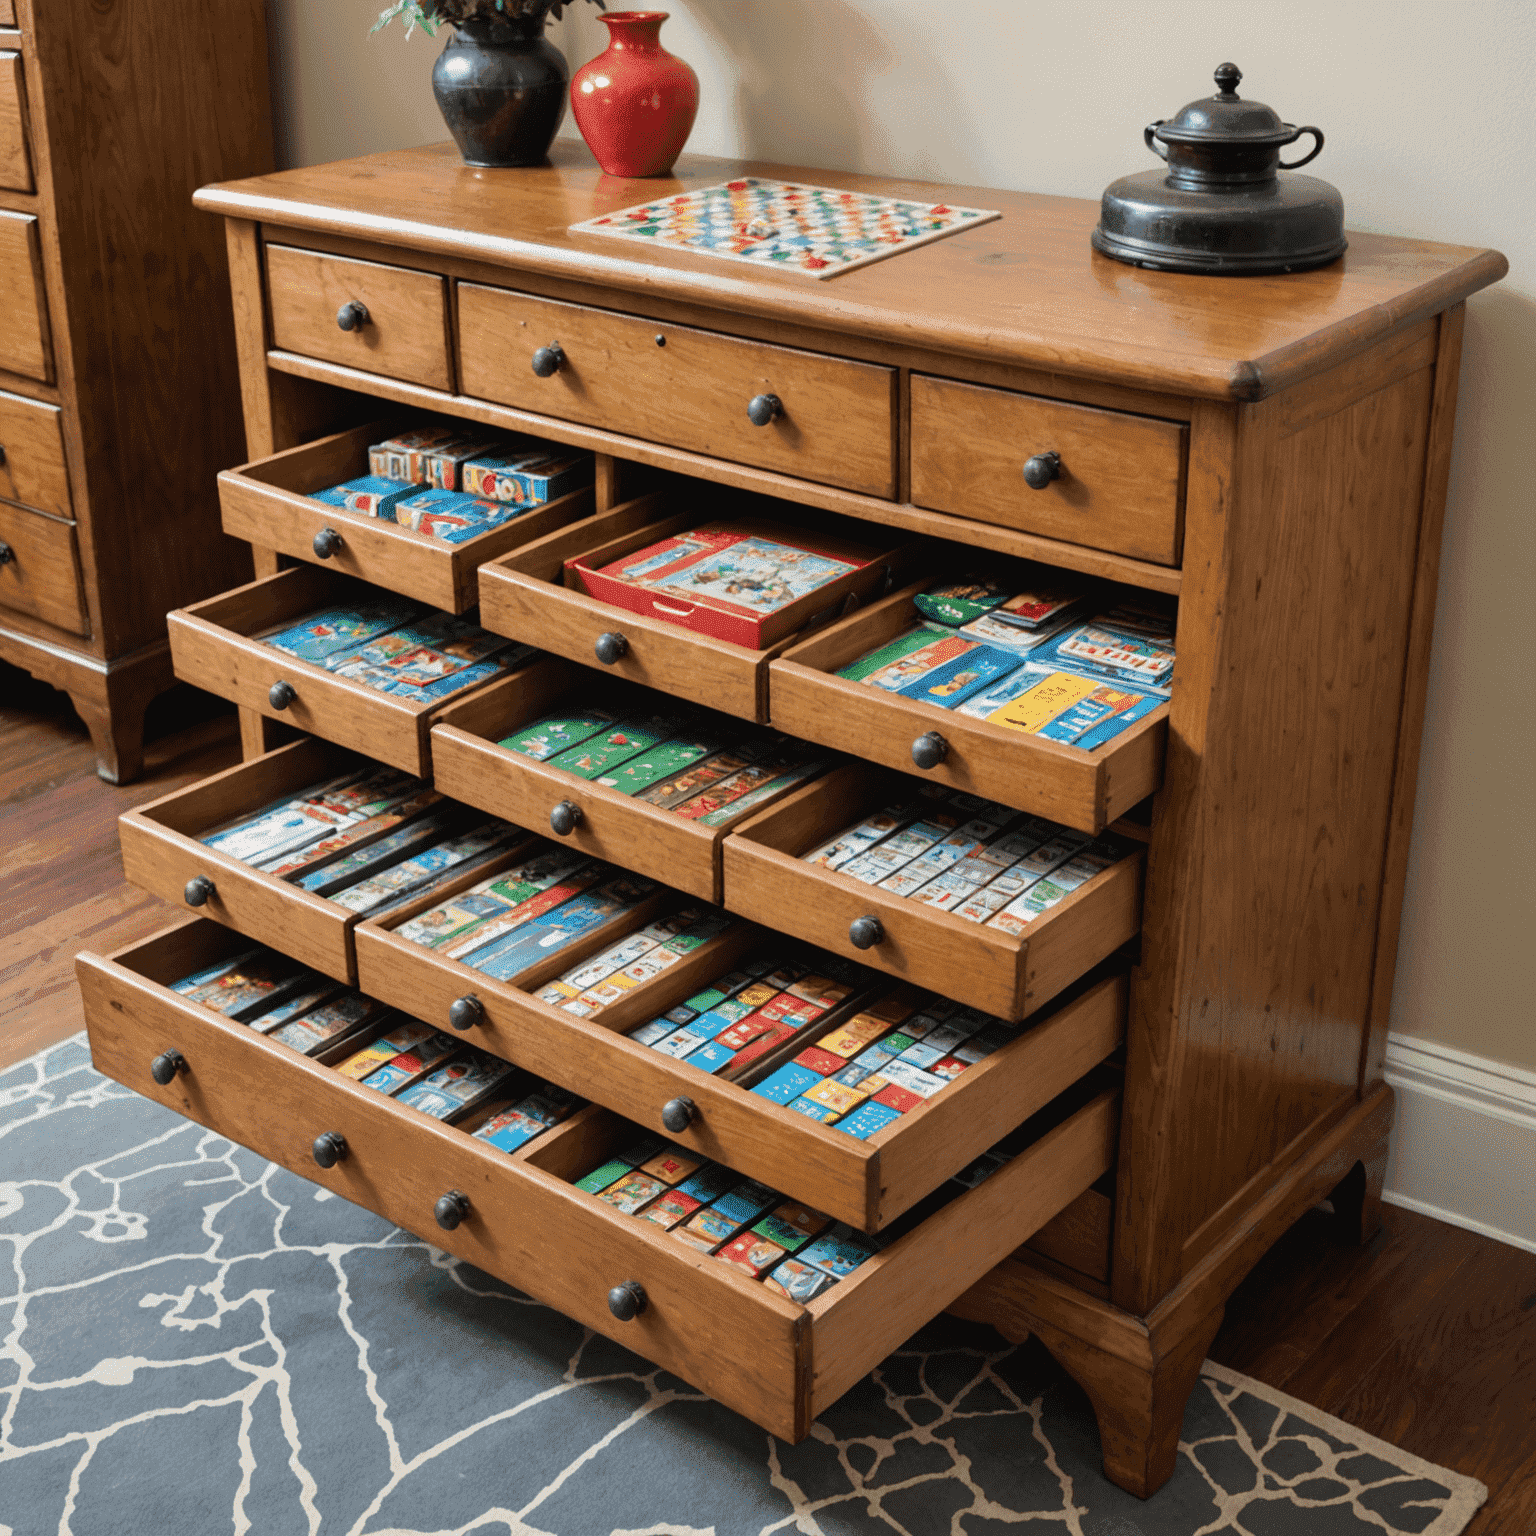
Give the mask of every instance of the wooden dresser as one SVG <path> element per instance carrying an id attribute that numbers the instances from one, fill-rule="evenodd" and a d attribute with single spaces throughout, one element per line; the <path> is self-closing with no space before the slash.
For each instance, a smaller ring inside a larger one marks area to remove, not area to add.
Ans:
<path id="1" fill-rule="evenodd" d="M 273 166 L 265 14 L 261 0 L 169 7 L 148 0 L 0 0 L 0 657 L 69 693 L 91 733 L 103 778 L 122 783 L 140 771 L 144 707 L 172 681 L 164 612 L 241 579 L 250 569 L 245 549 L 220 533 L 211 477 L 240 452 L 240 414 L 219 222 L 192 211 L 190 193 L 208 179 L 261 173 Z"/>
<path id="2" fill-rule="evenodd" d="M 1346 1233 L 1372 1230 L 1394 1110 L 1381 1070 L 1414 797 L 1465 298 L 1506 271 L 1499 254 L 1357 233 L 1342 264 L 1298 277 L 1228 280 L 1143 273 L 1091 252 L 1094 203 L 687 158 L 678 187 L 756 173 L 1001 209 L 1002 219 L 826 282 L 567 234 L 567 226 L 667 188 L 602 178 L 579 147 L 562 144 L 548 169 L 471 171 L 444 145 L 203 189 L 197 206 L 226 216 L 249 450 L 257 462 L 223 477 L 225 529 L 253 544 L 259 581 L 171 616 L 177 672 L 241 705 L 247 763 L 124 824 L 129 874 L 175 901 L 187 880 L 210 881 L 203 916 L 121 956 L 81 960 L 95 1060 L 105 1072 L 415 1230 L 641 1352 L 789 1439 L 924 1319 L 945 1308 L 1042 1339 L 1093 1397 L 1110 1478 L 1144 1496 L 1171 1475 L 1183 1405 L 1231 1290 L 1291 1221 L 1330 1195 Z M 250 935 L 441 1025 L 468 991 L 463 970 L 204 850 L 190 832 L 320 776 L 329 741 L 429 774 L 450 794 L 542 831 L 565 794 L 565 835 L 589 850 L 985 1010 L 1045 1021 L 893 1131 L 859 1143 L 556 1014 L 512 985 L 478 985 L 467 1016 L 485 1046 L 602 1104 L 566 1133 L 508 1158 L 173 998 L 163 983 Z M 1172 703 L 1092 754 L 842 682 L 835 670 L 910 622 L 911 585 L 826 628 L 755 653 L 613 608 L 561 583 L 565 557 L 625 537 L 720 486 L 962 547 L 1021 555 L 1178 597 L 1178 662 Z M 433 601 L 576 664 L 601 668 L 844 751 L 855 760 L 716 844 L 684 848 L 595 786 L 577 795 L 493 742 L 538 707 L 549 673 L 520 674 L 424 715 L 252 643 L 249 636 L 354 588 L 357 579 Z M 693 1117 L 675 1138 L 874 1232 L 980 1149 L 1064 1093 L 1056 1125 L 1002 1174 L 945 1207 L 832 1292 L 801 1309 L 572 1192 L 574 1159 L 611 1141 L 611 1110 L 656 1131 L 680 1092 Z M 988 944 L 951 915 L 891 900 L 793 858 L 808 832 L 851 822 L 891 771 L 933 779 L 1093 832 L 1114 823 L 1147 851 L 1069 898 L 1021 942 Z M 597 487 L 455 550 L 303 496 L 360 468 L 375 421 L 399 407 L 432 410 L 597 450 Z M 651 1299 L 630 1322 L 609 1315 L 606 1291 L 627 1276 Z M 434 1200 L 453 1187 L 473 1215 L 442 1236 L 429 1224 Z M 309 1152 L 324 1127 L 356 1152 L 322 1173 Z M 1033 490 L 1023 463 L 1057 452 L 1061 477 Z M 182 1070 L 160 1087 L 149 1063 L 172 1049 Z M 759 427 L 746 407 L 767 393 L 781 411 Z M 849 929 L 873 916 L 881 937 L 862 949 Z M 338 308 L 364 305 L 366 324 L 339 329 Z M 533 369 L 534 352 L 558 345 L 560 367 Z"/>

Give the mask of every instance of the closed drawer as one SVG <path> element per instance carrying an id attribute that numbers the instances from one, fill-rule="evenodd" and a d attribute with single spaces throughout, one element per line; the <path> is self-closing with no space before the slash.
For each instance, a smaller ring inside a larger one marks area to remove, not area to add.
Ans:
<path id="1" fill-rule="evenodd" d="M 53 359 L 48 325 L 38 218 L 34 216 L 0 208 L 0 369 L 45 382 L 53 381 Z"/>
<path id="2" fill-rule="evenodd" d="M 454 613 L 464 613 L 478 602 L 477 568 L 484 562 L 592 513 L 592 491 L 586 488 L 529 511 L 456 546 L 408 527 L 312 500 L 309 494 L 368 473 L 368 447 L 389 436 L 397 423 L 381 422 L 347 431 L 219 474 L 223 529 L 235 537 L 355 576 Z"/>
<path id="3" fill-rule="evenodd" d="M 722 503 L 720 492 L 709 492 L 708 512 L 677 510 L 687 498 L 662 491 L 577 522 L 480 568 L 481 618 L 487 628 L 585 664 L 596 660 L 616 676 L 681 697 L 703 701 L 726 714 L 761 723 L 768 719 L 767 666 L 770 659 L 795 643 L 795 635 L 760 650 L 750 649 L 591 597 L 565 569 L 565 561 L 581 556 L 601 565 L 708 519 L 754 505 L 748 500 Z M 910 555 L 905 549 L 894 558 L 865 567 L 850 586 L 856 599 L 883 589 Z M 806 527 L 846 538 L 850 520 L 819 514 Z M 771 503 L 787 528 L 800 528 L 795 509 Z"/>
<path id="4" fill-rule="evenodd" d="M 787 1441 L 804 1439 L 812 1421 L 895 1348 L 1106 1172 L 1114 1155 L 1118 1093 L 1091 1084 L 1063 1096 L 1020 1132 L 1017 1154 L 980 1185 L 935 1207 L 847 1277 L 804 1307 L 575 1188 L 573 1183 L 607 1155 L 636 1140 L 636 1127 L 603 1110 L 587 1109 L 510 1156 L 467 1134 L 480 1116 L 445 1126 L 177 997 L 165 984 L 218 956 L 229 935 L 211 923 L 175 928 L 108 959 L 85 952 L 76 961 L 97 1070 L 171 1109 L 417 1234 L 656 1362 Z M 627 1280 L 641 1286 L 646 1304 L 633 1321 L 621 1322 L 609 1311 L 608 1291 Z M 451 1190 L 467 1195 L 468 1215 L 446 1232 L 432 1220 L 436 1201 Z M 325 1171 L 313 1162 L 312 1143 L 326 1130 L 345 1137 L 346 1155 Z M 186 1067 L 163 1088 L 151 1076 L 150 1063 L 169 1048 L 181 1052 Z"/>
<path id="5" fill-rule="evenodd" d="M 0 499 L 18 502 L 65 519 L 73 516 L 64 449 L 61 412 L 58 407 L 0 390 Z"/>
<path id="6" fill-rule="evenodd" d="M 52 518 L 0 502 L 0 606 L 27 613 L 76 634 L 88 634 L 90 626 L 82 589 L 75 524 Z"/>
<path id="7" fill-rule="evenodd" d="M 273 343 L 277 348 L 450 392 L 453 387 L 449 358 L 446 280 L 435 274 L 269 244 L 265 250 Z M 340 318 L 344 306 L 362 306 L 349 312 L 350 329 L 343 329 Z"/>
<path id="8" fill-rule="evenodd" d="M 984 1011 L 1010 1019 L 1022 1019 L 1046 1003 L 1136 935 L 1140 928 L 1143 853 L 1138 846 L 1030 922 L 1022 935 L 966 919 L 801 859 L 868 815 L 910 798 L 921 786 L 912 779 L 862 764 L 849 764 L 794 792 L 732 833 L 723 847 L 725 904 L 731 910 Z"/>
<path id="9" fill-rule="evenodd" d="M 895 370 L 463 282 L 457 285 L 461 389 L 468 395 L 886 499 L 895 495 Z M 778 401 L 778 414 L 755 426 L 747 407 L 761 396 Z M 558 347 L 558 366 L 543 376 L 533 370 L 536 352 L 545 368 Z"/>
<path id="10" fill-rule="evenodd" d="M 0 0 L 0 26 L 13 26 L 17 24 L 15 0 Z"/>
<path id="11" fill-rule="evenodd" d="M 23 63 L 20 52 L 0 48 L 0 187 L 31 193 L 34 187 L 26 127 L 26 100 L 23 75 Z M 0 25 L 6 19 L 0 14 Z"/>
<path id="12" fill-rule="evenodd" d="M 787 733 L 911 773 L 919 738 L 931 737 L 922 756 L 942 755 L 925 777 L 1096 835 L 1161 785 L 1167 730 L 1168 707 L 1161 706 L 1094 751 L 1046 740 L 833 675 L 840 669 L 912 627 L 923 617 L 912 600 L 927 584 L 917 582 L 788 649 L 771 661 L 769 684 L 773 725 Z"/>
<path id="13" fill-rule="evenodd" d="M 381 590 L 324 568 L 302 565 L 167 614 L 173 665 L 179 678 L 257 712 L 422 777 L 431 777 L 430 727 L 448 700 L 418 702 L 375 690 L 263 644 L 259 637 L 295 623 L 320 607 L 380 599 Z M 292 700 L 282 709 L 273 704 L 270 692 L 279 681 L 287 684 Z"/>
<path id="14" fill-rule="evenodd" d="M 549 714 L 575 713 L 600 702 L 616 715 L 653 715 L 676 707 L 673 700 L 645 689 L 613 688 L 612 681 L 587 668 L 551 658 L 444 710 L 432 730 L 435 783 L 447 795 L 535 831 L 548 832 L 590 854 L 718 904 L 722 898 L 721 847 L 730 826 L 712 827 L 499 743 Z M 793 782 L 824 770 L 832 756 L 828 753 L 818 766 L 813 760 L 776 794 L 768 785 L 759 794 L 776 799 L 793 791 Z M 719 740 L 736 741 L 740 726 L 716 715 Z M 764 806 L 744 803 L 736 810 L 742 819 Z"/>
<path id="15" fill-rule="evenodd" d="M 1178 565 L 1181 553 L 1183 500 L 1188 428 L 1183 424 L 915 374 L 911 381 L 911 497 L 917 505 L 1165 565 Z M 1057 476 L 1036 489 L 1024 478 L 1027 461 L 1048 454 L 1058 455 Z"/>
<path id="16" fill-rule="evenodd" d="M 831 1214 L 871 1233 L 884 1227 L 1116 1049 L 1123 1037 L 1126 984 L 1123 974 L 1092 978 L 1041 1020 L 866 1140 L 814 1121 L 749 1089 L 783 1061 L 777 1053 L 765 1057 L 737 1082 L 722 1079 L 628 1038 L 628 1031 L 659 1017 L 756 954 L 783 955 L 783 938 L 750 924 L 737 923 L 663 972 L 586 1018 L 552 1006 L 532 994 L 601 946 L 592 942 L 547 969 L 502 983 L 394 932 L 415 913 L 408 911 L 358 925 L 358 978 L 363 990 L 441 1027 L 453 1025 L 453 1004 L 467 997 L 479 1003 L 470 1037 L 498 1055 Z M 892 988 L 867 972 L 864 986 L 781 1049 L 785 1061 Z M 683 1099 L 689 1108 L 686 1129 L 668 1128 L 666 1110 Z M 640 928 L 652 913 L 630 916 L 626 928 Z"/>

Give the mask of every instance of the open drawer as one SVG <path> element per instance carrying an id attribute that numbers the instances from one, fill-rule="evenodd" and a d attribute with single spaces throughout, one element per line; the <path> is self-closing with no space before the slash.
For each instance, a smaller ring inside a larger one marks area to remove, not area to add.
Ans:
<path id="1" fill-rule="evenodd" d="M 385 421 L 343 432 L 221 473 L 218 478 L 224 530 L 241 539 L 356 576 L 454 613 L 464 613 L 478 602 L 477 568 L 484 562 L 592 513 L 592 489 L 576 490 L 546 505 L 534 506 L 490 530 L 456 545 L 400 524 L 313 500 L 311 494 L 368 473 L 368 447 L 390 436 L 402 423 Z"/>
<path id="2" fill-rule="evenodd" d="M 636 1127 L 603 1110 L 585 1110 L 510 1155 L 468 1135 L 478 1116 L 447 1126 L 177 996 L 165 984 L 211 958 L 228 932 L 196 921 L 167 931 L 108 959 L 84 952 L 77 961 L 95 1065 L 100 1071 L 179 1113 L 416 1233 L 642 1354 L 788 1441 L 802 1439 L 813 1420 L 884 1357 L 1082 1193 L 1112 1165 L 1119 1098 L 1114 1086 L 1078 1085 L 1009 1142 L 1019 1150 L 989 1178 L 915 1216 L 905 1231 L 838 1283 L 803 1306 L 573 1186 L 588 1170 L 636 1139 Z M 311 1150 L 325 1132 L 344 1139 L 344 1154 L 323 1170 Z M 182 1067 L 163 1087 L 150 1072 L 156 1057 L 179 1051 Z M 439 1200 L 457 1193 L 455 1224 L 444 1229 L 433 1219 Z"/>
<path id="3" fill-rule="evenodd" d="M 583 663 L 597 662 L 617 675 L 668 693 L 706 702 L 717 710 L 759 723 L 769 720 L 767 664 L 831 612 L 824 612 L 802 630 L 758 651 L 593 597 L 566 570 L 566 561 L 581 557 L 599 566 L 719 515 L 771 516 L 789 531 L 816 531 L 848 537 L 861 531 L 868 543 L 870 530 L 843 519 L 760 498 L 740 497 L 708 488 L 708 513 L 688 509 L 691 492 L 661 491 L 572 524 L 480 568 L 481 617 L 485 627 Z M 870 563 L 851 584 L 841 606 L 851 606 L 888 589 L 913 550 L 905 545 L 889 558 Z"/>
<path id="4" fill-rule="evenodd" d="M 911 800 L 921 785 L 908 777 L 859 763 L 843 765 L 750 819 L 729 837 L 723 846 L 725 905 L 731 910 L 1008 1020 L 1026 1017 L 1140 932 L 1144 850 L 1127 843 L 1126 854 L 1013 933 L 988 921 L 973 921 L 914 897 L 901 895 L 802 858 L 885 806 Z"/>
<path id="5" fill-rule="evenodd" d="M 926 580 L 895 592 L 778 654 L 770 664 L 771 717 L 777 729 L 908 772 L 919 766 L 931 779 L 1095 835 L 1161 786 L 1169 709 L 1162 705 L 1093 752 L 1045 739 L 836 676 L 838 671 L 919 623 L 924 617 L 912 599 L 926 588 Z"/>
<path id="6" fill-rule="evenodd" d="M 677 709 L 676 701 L 559 659 L 548 658 L 445 709 L 433 727 L 433 758 L 437 786 L 447 795 L 534 830 L 548 830 L 584 851 L 718 904 L 722 900 L 721 845 L 730 828 L 830 765 L 833 754 L 808 751 L 755 755 L 750 765 L 734 748 L 745 740 L 757 747 L 768 733 L 716 714 L 690 710 L 696 761 L 667 771 L 653 786 L 659 792 L 688 781 L 668 798 L 675 803 L 695 783 L 701 795 L 714 784 L 744 789 L 750 777 L 797 756 L 805 760 L 788 767 L 777 790 L 770 780 L 699 818 L 697 803 L 686 816 L 557 764 L 582 746 L 580 742 L 551 762 L 499 745 L 544 716 L 579 713 L 601 703 L 614 717 L 660 715 Z M 722 743 L 720 752 L 702 750 L 706 743 Z"/>
<path id="7" fill-rule="evenodd" d="M 431 776 L 430 727 L 445 705 L 467 696 L 469 690 L 437 700 L 418 701 L 378 691 L 262 643 L 260 637 L 293 624 L 320 607 L 380 599 L 392 595 L 332 570 L 305 565 L 278 573 L 167 614 L 173 665 L 179 678 L 257 712 L 422 777 Z"/>
<path id="8" fill-rule="evenodd" d="M 782 954 L 787 947 L 777 935 L 742 922 L 586 1018 L 533 996 L 546 982 L 602 947 L 591 942 L 569 951 L 566 963 L 501 982 L 395 932 L 412 914 L 408 909 L 357 928 L 358 977 L 362 990 L 436 1025 L 461 1027 L 493 1053 L 796 1197 L 864 1231 L 877 1231 L 907 1210 L 1014 1126 L 1111 1054 L 1123 1040 L 1127 986 L 1124 974 L 1089 977 L 1055 1009 L 927 1099 L 866 1139 L 823 1124 L 750 1090 L 762 1077 L 840 1026 L 890 989 L 868 982 L 738 1082 L 728 1081 L 628 1037 L 628 1032 L 665 1014 L 758 954 Z M 648 911 L 627 925 L 636 930 L 653 915 Z"/>

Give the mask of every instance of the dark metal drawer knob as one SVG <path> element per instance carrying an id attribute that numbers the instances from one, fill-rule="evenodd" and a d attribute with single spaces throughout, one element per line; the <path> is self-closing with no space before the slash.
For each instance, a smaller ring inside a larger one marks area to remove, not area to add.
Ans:
<path id="1" fill-rule="evenodd" d="M 454 1001 L 449 1008 L 449 1022 L 457 1030 L 464 1031 L 483 1022 L 485 1015 L 484 1005 L 479 998 L 473 995 L 467 995 Z"/>
<path id="2" fill-rule="evenodd" d="M 868 949 L 884 942 L 886 935 L 883 925 L 879 918 L 873 915 L 864 915 L 855 919 L 850 925 L 848 932 L 850 942 L 856 947 L 862 950 Z"/>
<path id="3" fill-rule="evenodd" d="M 698 1114 L 697 1105 L 687 1096 L 679 1096 L 669 1101 L 663 1106 L 662 1115 L 663 1126 L 670 1132 L 680 1133 L 688 1129 Z"/>
<path id="4" fill-rule="evenodd" d="M 268 692 L 268 700 L 271 708 L 278 711 L 285 711 L 298 699 L 297 691 L 286 681 L 280 679 L 273 683 Z"/>
<path id="5" fill-rule="evenodd" d="M 928 731 L 917 737 L 912 743 L 911 752 L 912 761 L 920 768 L 925 769 L 934 768 L 944 761 L 949 752 L 949 744 L 941 734 L 935 731 Z"/>
<path id="6" fill-rule="evenodd" d="M 178 1074 L 189 1070 L 189 1066 L 185 1058 L 179 1050 L 171 1048 L 153 1059 L 150 1068 L 152 1078 L 159 1086 L 168 1086 Z"/>
<path id="7" fill-rule="evenodd" d="M 312 548 L 317 558 L 324 560 L 329 559 L 341 552 L 344 542 L 338 531 L 329 526 L 325 526 L 313 537 Z"/>
<path id="8" fill-rule="evenodd" d="M 185 903 L 193 908 L 205 905 L 216 893 L 215 883 L 205 875 L 197 875 L 186 883 L 183 894 Z"/>
<path id="9" fill-rule="evenodd" d="M 344 1136 L 338 1132 L 324 1132 L 313 1141 L 312 1154 L 317 1165 L 325 1169 L 329 1169 L 346 1156 L 348 1149 Z"/>
<path id="10" fill-rule="evenodd" d="M 1042 490 L 1061 476 L 1061 459 L 1059 453 L 1051 451 L 1033 456 L 1023 465 L 1023 476 L 1026 483 L 1031 489 Z"/>
<path id="11" fill-rule="evenodd" d="M 5 565 L 11 563 L 15 560 L 15 553 L 11 545 L 0 539 L 0 565 Z"/>
<path id="12" fill-rule="evenodd" d="M 783 414 L 783 404 L 778 396 L 769 393 L 756 395 L 748 402 L 747 415 L 752 424 L 759 427 L 766 427 Z"/>
<path id="13" fill-rule="evenodd" d="M 540 378 L 550 378 L 561 369 L 567 359 L 559 343 L 555 342 L 539 348 L 533 354 L 531 364 L 533 373 Z"/>
<path id="14" fill-rule="evenodd" d="M 434 1207 L 434 1216 L 438 1225 L 445 1230 L 454 1230 L 470 1215 L 470 1201 L 468 1196 L 458 1190 L 450 1190 L 438 1199 Z"/>
<path id="15" fill-rule="evenodd" d="M 644 1287 L 638 1281 L 625 1281 L 613 1287 L 608 1294 L 608 1309 L 617 1320 L 629 1322 L 645 1311 L 648 1301 Z"/>
<path id="16" fill-rule="evenodd" d="M 606 632 L 597 638 L 594 648 L 597 659 L 604 665 L 614 665 L 629 651 L 629 643 L 623 634 L 615 632 Z"/>
<path id="17" fill-rule="evenodd" d="M 370 316 L 367 307 L 359 301 L 352 300 L 345 303 L 338 309 L 336 318 L 338 326 L 344 333 L 359 330 L 368 323 Z"/>
<path id="18" fill-rule="evenodd" d="M 555 834 L 563 837 L 571 834 L 583 819 L 583 811 L 579 806 L 569 800 L 563 800 L 552 809 L 550 816 L 550 825 Z"/>

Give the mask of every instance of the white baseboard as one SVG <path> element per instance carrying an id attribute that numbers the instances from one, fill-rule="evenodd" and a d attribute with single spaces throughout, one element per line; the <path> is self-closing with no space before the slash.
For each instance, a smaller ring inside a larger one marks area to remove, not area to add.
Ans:
<path id="1" fill-rule="evenodd" d="M 1384 1075 L 1397 1094 L 1397 1113 L 1383 1199 L 1536 1253 L 1536 1074 L 1450 1048 L 1429 1040 L 1390 1033 Z"/>

